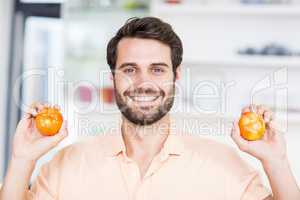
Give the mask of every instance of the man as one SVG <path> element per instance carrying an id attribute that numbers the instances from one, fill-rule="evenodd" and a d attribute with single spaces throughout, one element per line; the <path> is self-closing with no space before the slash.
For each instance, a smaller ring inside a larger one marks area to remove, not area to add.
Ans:
<path id="1" fill-rule="evenodd" d="M 13 151 L 9 167 L 1 193 L 1 200 L 20 199 L 62 200 L 91 199 L 120 200 L 120 199 L 153 200 L 205 199 L 214 200 L 226 199 L 231 200 L 261 200 L 265 199 L 288 200 L 300 199 L 300 193 L 287 161 L 285 141 L 279 133 L 273 128 L 272 112 L 260 106 L 253 106 L 256 112 L 262 115 L 267 125 L 267 132 L 261 141 L 249 142 L 241 138 L 237 123 L 235 123 L 232 132 L 232 137 L 240 149 L 250 154 L 260 160 L 269 179 L 273 194 L 266 190 L 260 181 L 258 173 L 243 161 L 233 149 L 222 144 L 206 139 L 184 135 L 171 128 L 172 122 L 169 112 L 173 104 L 175 89 L 174 84 L 180 76 L 180 66 L 182 59 L 182 45 L 180 39 L 173 31 L 170 25 L 156 18 L 148 17 L 144 18 L 135 18 L 128 21 L 109 42 L 107 50 L 107 59 L 112 71 L 117 104 L 122 114 L 122 123 L 118 133 L 99 136 L 77 144 L 72 145 L 60 151 L 51 162 L 42 167 L 40 174 L 28 191 L 28 182 L 37 160 L 67 136 L 67 129 L 65 125 L 60 134 L 52 137 L 42 137 L 35 129 L 33 115 L 44 106 L 38 105 L 22 119 L 17 128 L 14 140 Z M 242 112 L 247 112 L 250 108 L 245 108 Z"/>

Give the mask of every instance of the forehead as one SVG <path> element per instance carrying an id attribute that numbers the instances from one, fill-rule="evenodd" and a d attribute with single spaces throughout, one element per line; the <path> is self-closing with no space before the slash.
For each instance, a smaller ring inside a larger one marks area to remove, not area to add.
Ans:
<path id="1" fill-rule="evenodd" d="M 171 50 L 169 46 L 159 41 L 152 39 L 130 38 L 124 38 L 122 39 L 121 39 L 117 47 L 117 65 L 126 62 L 144 63 L 161 62 L 165 62 L 169 64 L 171 63 Z"/>

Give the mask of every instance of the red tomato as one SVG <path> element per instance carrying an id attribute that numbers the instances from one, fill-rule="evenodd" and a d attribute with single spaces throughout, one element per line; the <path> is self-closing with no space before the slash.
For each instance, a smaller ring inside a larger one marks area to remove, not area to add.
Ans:
<path id="1" fill-rule="evenodd" d="M 45 136 L 52 136 L 58 133 L 62 125 L 63 121 L 63 117 L 59 110 L 55 108 L 44 108 L 43 110 L 36 115 L 35 120 L 36 127 L 41 134 Z"/>
<path id="2" fill-rule="evenodd" d="M 259 115 L 253 112 L 245 112 L 247 113 L 243 113 L 239 121 L 239 123 L 240 133 L 243 138 L 250 141 L 258 140 L 262 138 L 265 132 L 265 124 L 263 118 Z"/>

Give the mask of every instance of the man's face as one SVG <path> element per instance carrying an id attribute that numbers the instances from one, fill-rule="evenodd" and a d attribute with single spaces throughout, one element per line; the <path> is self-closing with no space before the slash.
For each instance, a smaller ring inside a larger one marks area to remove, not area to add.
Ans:
<path id="1" fill-rule="evenodd" d="M 171 108 L 174 102 L 175 82 L 171 58 L 171 51 L 170 47 L 158 41 L 150 39 L 128 38 L 124 38 L 119 43 L 117 49 L 117 58 L 114 78 L 114 82 L 117 104 L 123 115 L 130 121 L 135 124 L 142 125 L 150 125 L 161 119 Z"/>

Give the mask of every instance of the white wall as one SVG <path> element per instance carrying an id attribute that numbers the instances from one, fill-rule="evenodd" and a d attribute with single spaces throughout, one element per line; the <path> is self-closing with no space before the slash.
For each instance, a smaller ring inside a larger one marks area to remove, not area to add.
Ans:
<path id="1" fill-rule="evenodd" d="M 0 179 L 1 183 L 2 181 L 4 166 L 4 138 L 6 134 L 4 132 L 5 124 L 5 113 L 6 107 L 5 107 L 7 87 L 7 77 L 9 57 L 9 53 L 10 31 L 12 8 L 12 2 L 14 1 L 8 0 L 1 0 L 0 7 L 0 73 L 0 127 Z"/>
<path id="2" fill-rule="evenodd" d="M 184 99 L 191 104 L 206 110 L 211 108 L 227 120 L 215 119 L 206 122 L 207 118 L 200 119 L 196 122 L 212 129 L 211 133 L 205 129 L 203 134 L 220 141 L 234 145 L 229 137 L 231 125 L 227 127 L 227 121 L 238 117 L 242 107 L 250 103 L 252 96 L 255 104 L 265 104 L 275 108 L 275 117 L 285 135 L 288 148 L 288 155 L 295 177 L 300 185 L 299 133 L 300 129 L 300 98 L 299 93 L 300 57 L 290 58 L 274 57 L 243 57 L 235 55 L 238 49 L 247 45 L 260 46 L 270 42 L 277 41 L 293 49 L 299 50 L 300 40 L 297 36 L 300 32 L 300 6 L 282 7 L 278 6 L 268 7 L 255 6 L 251 7 L 239 6 L 205 6 L 198 4 L 192 5 L 188 3 L 169 6 L 158 0 L 154 0 L 151 9 L 151 14 L 169 22 L 182 39 L 184 48 L 184 60 L 182 68 L 183 74 L 181 78 L 182 91 L 195 91 L 196 85 L 205 82 L 209 89 L 201 88 L 202 94 L 208 94 L 209 98 L 204 95 L 197 101 L 191 101 L 192 93 L 188 94 Z M 241 153 L 253 166 L 262 170 L 260 163 L 245 154 Z M 199 118 L 196 109 L 192 109 L 195 118 Z M 222 84 L 230 85 L 227 90 L 222 89 Z M 216 86 L 216 93 L 209 92 Z M 212 98 L 215 94 L 218 99 Z M 266 176 L 263 177 L 266 183 Z"/>

